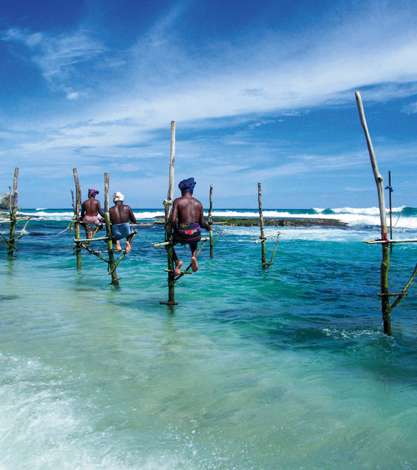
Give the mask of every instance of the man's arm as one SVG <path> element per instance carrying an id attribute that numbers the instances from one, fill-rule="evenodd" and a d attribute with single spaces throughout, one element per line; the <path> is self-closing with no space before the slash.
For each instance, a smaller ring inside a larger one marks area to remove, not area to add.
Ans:
<path id="1" fill-rule="evenodd" d="M 83 204 L 82 202 L 81 209 L 81 214 L 80 218 L 82 219 L 84 216 L 86 211 L 85 206 L 84 202 Z"/>
<path id="2" fill-rule="evenodd" d="M 104 214 L 105 216 L 103 209 L 102 209 L 99 201 L 97 201 L 98 207 L 97 205 L 97 210 L 100 215 L 100 216 L 104 218 Z"/>
<path id="3" fill-rule="evenodd" d="M 129 218 L 131 223 L 133 224 L 137 224 L 137 221 L 135 216 L 131 208 L 129 206 Z"/>
<path id="4" fill-rule="evenodd" d="M 202 205 L 200 202 L 200 216 L 199 223 L 200 227 L 201 227 L 209 231 L 211 230 L 211 226 L 209 225 L 205 219 L 204 214 L 204 210 Z"/>
<path id="5" fill-rule="evenodd" d="M 171 215 L 171 219 L 170 221 L 173 227 L 176 228 L 178 224 L 178 207 L 177 200 L 174 200 Z"/>

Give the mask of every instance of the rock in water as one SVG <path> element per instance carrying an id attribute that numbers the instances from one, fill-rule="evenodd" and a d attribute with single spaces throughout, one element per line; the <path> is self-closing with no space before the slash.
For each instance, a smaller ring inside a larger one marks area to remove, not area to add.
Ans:
<path id="1" fill-rule="evenodd" d="M 0 194 L 0 210 L 7 210 L 9 209 L 10 199 L 10 194 L 8 193 L 3 193 L 5 194 Z"/>

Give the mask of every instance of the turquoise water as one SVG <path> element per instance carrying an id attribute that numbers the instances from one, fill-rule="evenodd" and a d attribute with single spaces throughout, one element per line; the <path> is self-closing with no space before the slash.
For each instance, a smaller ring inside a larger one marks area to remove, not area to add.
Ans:
<path id="1" fill-rule="evenodd" d="M 114 469 L 228 469 L 417 468 L 417 316 L 417 295 L 414 289 L 394 313 L 394 338 L 385 338 L 381 331 L 378 293 L 380 248 L 361 243 L 377 234 L 376 226 L 351 226 L 346 229 L 281 229 L 281 241 L 274 266 L 265 274 L 260 267 L 260 246 L 254 242 L 258 235 L 256 228 L 218 228 L 215 259 L 209 260 L 206 246 L 201 253 L 200 273 L 182 278 L 176 287 L 178 306 L 172 312 L 158 302 L 166 298 L 165 251 L 152 248 L 151 243 L 163 239 L 161 227 L 140 229 L 133 252 L 120 266 L 121 290 L 111 288 L 104 263 L 83 254 L 83 271 L 76 273 L 70 233 L 57 234 L 66 227 L 68 221 L 47 219 L 31 223 L 29 236 L 22 239 L 16 258 L 8 261 L 3 250 L 0 255 L 0 468 L 13 469 L 97 468 Z M 392 259 L 391 290 L 399 291 L 417 261 L 417 246 L 395 246 Z M 406 224 L 396 235 L 416 236 L 415 230 Z"/>

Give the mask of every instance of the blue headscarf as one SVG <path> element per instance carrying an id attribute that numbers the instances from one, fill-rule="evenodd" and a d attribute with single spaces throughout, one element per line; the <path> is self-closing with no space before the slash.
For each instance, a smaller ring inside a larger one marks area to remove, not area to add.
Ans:
<path id="1" fill-rule="evenodd" d="M 183 192 L 188 192 L 193 193 L 194 188 L 196 184 L 195 179 L 192 177 L 181 181 L 178 186 L 182 193 Z"/>

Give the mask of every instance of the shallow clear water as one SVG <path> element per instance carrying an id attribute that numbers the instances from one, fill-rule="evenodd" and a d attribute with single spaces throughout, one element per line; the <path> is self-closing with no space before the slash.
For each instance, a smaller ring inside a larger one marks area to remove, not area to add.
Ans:
<path id="1" fill-rule="evenodd" d="M 66 221 L 34 221 L 14 260 L 8 261 L 2 250 L 0 260 L 0 468 L 15 469 L 96 468 L 143 469 L 417 468 L 417 316 L 417 295 L 414 289 L 394 313 L 394 339 L 382 336 L 378 292 L 380 248 L 360 242 L 375 235 L 373 228 L 281 230 L 281 240 L 274 266 L 264 274 L 260 268 L 260 247 L 256 242 L 257 228 L 230 228 L 219 231 L 215 259 L 209 260 L 206 246 L 202 252 L 200 273 L 180 279 L 176 291 L 179 304 L 172 313 L 158 302 L 166 298 L 165 251 L 152 248 L 151 243 L 162 239 L 161 228 L 141 229 L 132 255 L 120 265 L 121 290 L 110 288 L 105 263 L 83 254 L 83 271 L 76 273 L 70 233 L 54 236 L 66 227 Z M 397 291 L 406 280 L 417 259 L 417 246 L 395 246 L 392 261 L 392 291 Z M 417 235 L 406 231 L 397 236 Z"/>

